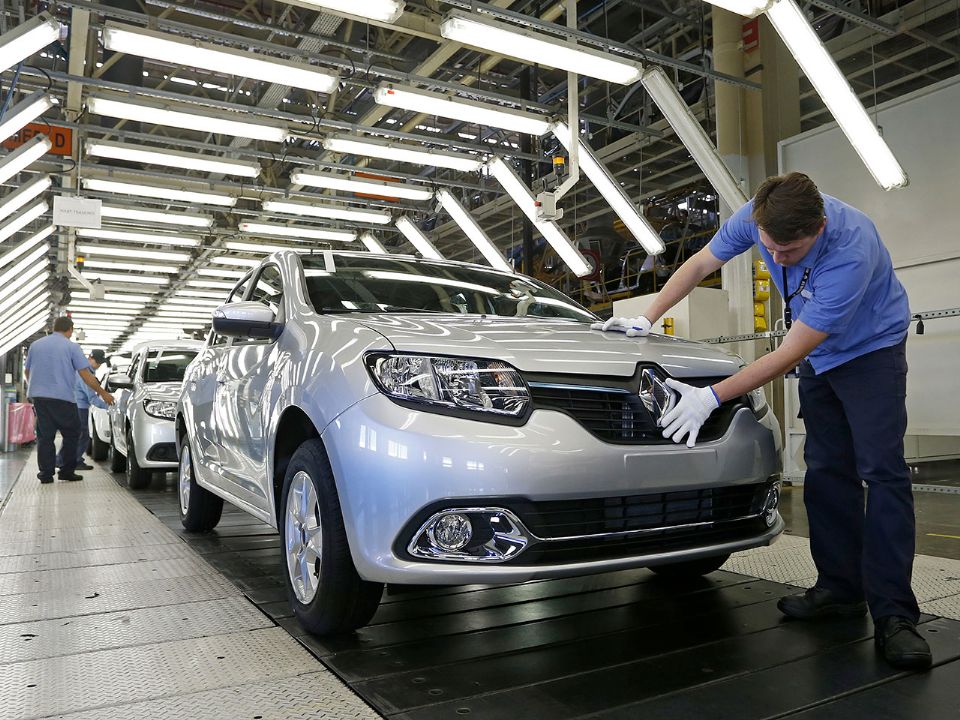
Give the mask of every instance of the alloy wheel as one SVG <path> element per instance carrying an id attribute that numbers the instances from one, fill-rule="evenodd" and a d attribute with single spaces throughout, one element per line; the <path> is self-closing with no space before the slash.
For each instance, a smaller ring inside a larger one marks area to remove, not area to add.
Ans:
<path id="1" fill-rule="evenodd" d="M 298 471 L 292 479 L 287 496 L 284 540 L 286 549 L 287 567 L 291 584 L 299 602 L 303 604 L 309 604 L 316 594 L 319 584 L 322 544 L 319 503 L 313 480 L 306 471 Z"/>

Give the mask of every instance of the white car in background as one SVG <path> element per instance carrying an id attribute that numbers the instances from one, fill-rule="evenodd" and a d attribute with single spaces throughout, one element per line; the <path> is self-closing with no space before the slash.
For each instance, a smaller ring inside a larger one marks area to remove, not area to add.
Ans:
<path id="1" fill-rule="evenodd" d="M 202 347 L 202 342 L 187 340 L 154 341 L 137 346 L 132 353 L 131 363 L 125 375 L 112 374 L 109 379 L 115 401 L 109 409 L 111 432 L 110 469 L 113 473 L 126 471 L 127 485 L 133 489 L 148 487 L 154 472 L 168 472 L 177 469 L 177 455 L 174 423 L 177 401 L 186 369 Z"/>
<path id="2" fill-rule="evenodd" d="M 88 416 L 90 443 L 88 451 L 93 460 L 100 461 L 107 459 L 111 443 L 110 420 L 108 409 L 91 406 Z M 131 361 L 130 353 L 118 353 L 109 357 L 107 363 L 101 365 L 95 373 L 97 379 L 106 390 L 112 391 L 109 381 L 111 375 L 125 377 Z"/>

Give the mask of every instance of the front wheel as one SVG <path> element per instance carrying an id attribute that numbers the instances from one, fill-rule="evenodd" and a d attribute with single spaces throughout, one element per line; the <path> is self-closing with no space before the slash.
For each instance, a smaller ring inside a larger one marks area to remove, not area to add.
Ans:
<path id="1" fill-rule="evenodd" d="M 193 533 L 209 532 L 219 523 L 222 513 L 223 499 L 198 484 L 195 478 L 189 442 L 185 434 L 181 441 L 178 480 L 179 508 L 181 522 L 186 531 Z"/>
<path id="2" fill-rule="evenodd" d="M 653 566 L 649 568 L 665 579 L 672 580 L 685 580 L 700 577 L 718 570 L 729 558 L 730 554 L 723 554 L 699 559 Z"/>
<path id="3" fill-rule="evenodd" d="M 126 446 L 127 450 L 126 465 L 126 470 L 127 484 L 129 488 L 137 490 L 149 487 L 152 479 L 152 475 L 151 471 L 143 469 L 139 464 L 136 455 L 136 451 L 133 442 L 132 432 L 128 428 L 126 438 Z"/>
<path id="4" fill-rule="evenodd" d="M 313 634 L 324 635 L 350 632 L 368 623 L 378 607 L 384 585 L 362 580 L 358 574 L 351 557 L 332 471 L 321 440 L 309 440 L 297 449 L 286 470 L 282 494 L 281 511 L 278 525 L 283 535 L 282 549 L 286 583 L 292 609 L 302 626 Z"/>

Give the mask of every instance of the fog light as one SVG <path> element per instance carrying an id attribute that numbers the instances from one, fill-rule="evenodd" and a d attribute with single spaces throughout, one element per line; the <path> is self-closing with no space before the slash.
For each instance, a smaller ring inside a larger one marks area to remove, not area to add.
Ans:
<path id="1" fill-rule="evenodd" d="M 763 515 L 765 522 L 768 527 L 772 527 L 775 523 L 778 515 L 778 511 L 780 495 L 780 483 L 774 483 L 768 491 L 763 510 Z"/>
<path id="2" fill-rule="evenodd" d="M 460 550 L 468 544 L 472 537 L 473 533 L 470 521 L 466 516 L 455 513 L 443 515 L 436 521 L 431 529 L 432 538 L 435 544 L 444 550 L 452 552 Z"/>

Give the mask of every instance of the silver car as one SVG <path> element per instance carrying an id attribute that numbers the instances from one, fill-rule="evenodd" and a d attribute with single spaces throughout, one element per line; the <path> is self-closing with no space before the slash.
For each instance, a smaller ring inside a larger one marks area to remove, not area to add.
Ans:
<path id="1" fill-rule="evenodd" d="M 530 278 L 475 265 L 363 253 L 320 253 L 301 256 L 289 251 L 273 255 L 241 280 L 213 317 L 213 332 L 186 374 L 177 420 L 181 520 L 188 531 L 208 531 L 218 523 L 224 498 L 282 533 L 282 560 L 291 606 L 304 627 L 317 634 L 349 631 L 370 621 L 385 584 L 505 583 L 647 566 L 670 575 L 698 575 L 717 569 L 732 552 L 772 543 L 784 527 L 778 512 L 779 426 L 760 392 L 724 404 L 708 421 L 694 450 L 663 439 L 656 421 L 676 401 L 667 376 L 702 385 L 734 373 L 743 361 L 710 346 L 659 336 L 638 339 L 590 330 L 595 316 L 552 288 Z"/>
<path id="2" fill-rule="evenodd" d="M 115 402 L 108 410 L 110 421 L 110 469 L 114 472 L 126 472 L 128 486 L 135 489 L 148 487 L 154 472 L 167 472 L 178 468 L 174 421 L 178 399 L 185 370 L 204 344 L 192 340 L 146 342 L 134 348 L 126 375 L 113 374 L 109 376 L 108 384 L 114 394 Z"/>
<path id="3" fill-rule="evenodd" d="M 90 406 L 88 416 L 90 443 L 89 453 L 93 459 L 99 461 L 107 459 L 110 447 L 111 437 L 109 409 Z M 108 364 L 102 364 L 95 374 L 97 379 L 105 389 L 112 392 L 114 388 L 110 384 L 109 379 L 112 374 L 122 381 L 128 379 L 127 374 L 131 359 L 128 353 L 122 354 L 118 353 L 111 356 Z"/>

